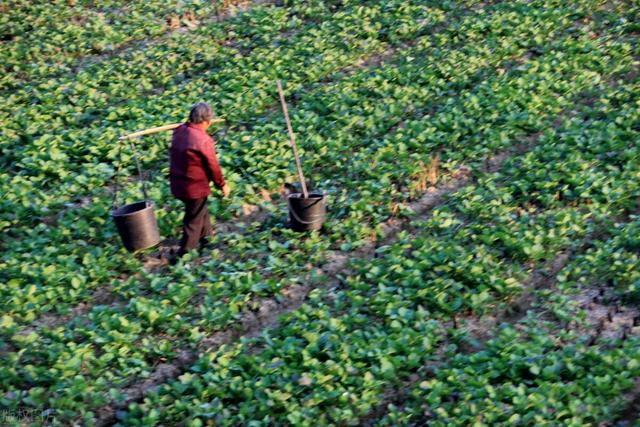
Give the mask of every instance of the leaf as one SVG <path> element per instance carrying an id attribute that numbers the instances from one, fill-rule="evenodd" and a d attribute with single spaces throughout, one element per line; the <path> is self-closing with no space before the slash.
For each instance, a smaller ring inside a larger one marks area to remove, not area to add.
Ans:
<path id="1" fill-rule="evenodd" d="M 381 362 L 380 368 L 382 373 L 385 374 L 391 374 L 395 372 L 395 368 L 393 364 L 388 358 L 384 357 L 383 357 L 380 362 Z"/>
<path id="2" fill-rule="evenodd" d="M 320 336 L 316 333 L 310 332 L 305 332 L 301 335 L 311 344 L 315 344 L 318 341 L 319 337 Z"/>
<path id="3" fill-rule="evenodd" d="M 149 313 L 148 315 L 149 319 L 152 324 L 160 317 L 159 313 L 154 309 L 152 309 Z"/>
<path id="4" fill-rule="evenodd" d="M 453 225 L 453 220 L 450 218 L 448 218 L 441 223 L 440 222 L 440 227 L 443 228 L 447 228 Z"/>
<path id="5" fill-rule="evenodd" d="M 403 327 L 402 323 L 397 320 L 393 320 L 390 325 L 391 328 L 394 329 L 401 329 Z"/>
<path id="6" fill-rule="evenodd" d="M 77 277 L 73 277 L 71 280 L 71 286 L 75 289 L 79 289 L 82 284 L 81 280 Z"/>
<path id="7" fill-rule="evenodd" d="M 12 317 L 8 315 L 3 315 L 0 321 L 0 328 L 4 328 L 6 329 L 10 328 L 15 325 L 15 324 Z"/>
<path id="8" fill-rule="evenodd" d="M 299 379 L 298 383 L 303 386 L 308 386 L 312 384 L 312 379 L 308 376 L 305 374 Z"/>
<path id="9" fill-rule="evenodd" d="M 375 378 L 371 372 L 367 371 L 363 376 L 365 383 L 370 383 L 374 381 L 375 379 Z"/>

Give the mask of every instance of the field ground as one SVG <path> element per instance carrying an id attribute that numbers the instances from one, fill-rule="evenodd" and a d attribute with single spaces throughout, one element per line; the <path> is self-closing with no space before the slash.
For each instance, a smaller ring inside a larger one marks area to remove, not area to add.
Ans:
<path id="1" fill-rule="evenodd" d="M 637 1 L 547 0 L 484 1 L 350 0 L 256 2 L 229 9 L 208 1 L 148 2 L 57 0 L 0 4 L 0 92 L 5 101 L 0 108 L 0 233 L 0 424 L 131 426 L 169 425 L 547 426 L 640 426 L 640 42 L 640 5 Z M 190 105 L 204 99 L 227 121 L 215 131 L 222 167 L 233 191 L 230 199 L 211 197 L 211 214 L 217 219 L 214 249 L 190 255 L 172 266 L 160 261 L 178 237 L 182 203 L 171 197 L 167 177 L 167 133 L 136 140 L 163 237 L 162 246 L 132 256 L 123 249 L 110 217 L 117 164 L 127 178 L 122 200 L 131 202 L 141 197 L 132 153 L 116 141 L 122 133 L 183 120 Z M 330 213 L 322 231 L 301 235 L 287 229 L 285 187 L 296 180 L 283 117 L 278 108 L 275 80 L 282 78 L 310 186 L 327 193 Z"/>

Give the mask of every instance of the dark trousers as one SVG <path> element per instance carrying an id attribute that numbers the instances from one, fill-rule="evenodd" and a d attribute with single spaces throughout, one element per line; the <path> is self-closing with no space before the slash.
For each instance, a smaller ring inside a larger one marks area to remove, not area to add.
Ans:
<path id="1" fill-rule="evenodd" d="M 185 209 L 183 221 L 183 234 L 180 245 L 179 256 L 197 247 L 201 240 L 206 238 L 212 234 L 212 228 L 207 201 L 207 197 L 199 199 L 181 199 L 185 205 Z"/>

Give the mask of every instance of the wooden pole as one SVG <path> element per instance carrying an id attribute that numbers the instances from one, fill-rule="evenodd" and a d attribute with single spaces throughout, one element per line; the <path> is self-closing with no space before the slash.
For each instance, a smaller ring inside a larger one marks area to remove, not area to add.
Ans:
<path id="1" fill-rule="evenodd" d="M 174 129 L 180 126 L 183 123 L 178 123 L 174 124 L 170 124 L 157 127 L 151 128 L 126 135 L 120 137 L 119 139 L 122 140 L 132 139 L 141 136 L 170 130 Z M 216 123 L 223 122 L 225 119 L 218 118 L 212 120 L 212 123 Z"/>
<path id="2" fill-rule="evenodd" d="M 281 81 L 277 79 L 277 85 L 280 99 L 288 130 L 290 138 L 290 141 L 295 159 L 299 178 L 304 198 L 308 198 L 308 193 L 300 159 L 298 154 L 297 147 L 295 140 L 295 137 L 290 120 L 287 107 L 284 96 Z"/>

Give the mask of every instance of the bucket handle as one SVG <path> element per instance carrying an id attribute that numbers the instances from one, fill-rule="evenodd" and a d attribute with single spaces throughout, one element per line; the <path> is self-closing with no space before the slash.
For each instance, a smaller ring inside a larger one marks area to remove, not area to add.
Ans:
<path id="1" fill-rule="evenodd" d="M 119 160 L 114 177 L 114 196 L 112 206 L 114 211 L 118 206 L 117 201 L 120 188 L 119 178 L 122 162 L 122 140 L 119 146 L 118 156 Z M 143 195 L 145 201 L 149 200 L 146 184 L 143 176 L 140 162 L 136 148 L 131 139 L 129 139 L 130 147 L 133 153 L 137 168 L 140 182 L 141 182 Z"/>
<path id="2" fill-rule="evenodd" d="M 310 221 L 305 221 L 300 218 L 292 207 L 290 199 L 288 197 L 287 201 L 290 214 L 300 223 L 306 225 L 312 225 L 322 221 L 322 215 L 315 215 L 320 218 L 319 219 Z M 326 196 L 327 195 L 323 194 L 323 198 L 326 202 Z"/>

